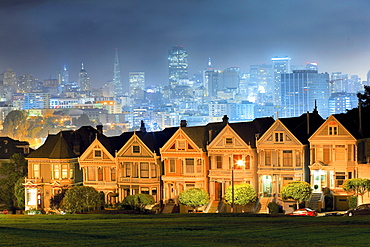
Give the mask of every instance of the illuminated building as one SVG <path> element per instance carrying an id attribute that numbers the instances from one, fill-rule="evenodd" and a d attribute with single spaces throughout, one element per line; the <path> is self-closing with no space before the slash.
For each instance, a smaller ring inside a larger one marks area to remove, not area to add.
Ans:
<path id="1" fill-rule="evenodd" d="M 181 81 L 189 79 L 188 78 L 188 54 L 186 50 L 181 46 L 173 46 L 171 50 L 169 50 L 168 55 L 169 78 L 169 85 L 173 88 L 176 86 L 181 84 Z"/>
<path id="2" fill-rule="evenodd" d="M 326 73 L 319 73 L 314 70 L 296 70 L 291 73 L 282 73 L 281 76 L 281 87 L 280 85 L 281 100 L 279 117 L 292 117 L 299 116 L 302 114 L 315 108 L 315 104 L 318 106 L 318 110 L 321 116 L 326 117 L 328 116 L 328 101 L 330 96 L 329 83 L 329 75 Z"/>
<path id="3" fill-rule="evenodd" d="M 145 72 L 130 72 L 129 75 L 129 93 L 131 97 L 135 100 L 142 100 L 144 99 L 145 79 Z"/>
<path id="4" fill-rule="evenodd" d="M 124 95 L 123 85 L 121 81 L 120 67 L 119 62 L 118 55 L 118 51 L 116 48 L 115 57 L 113 75 L 113 80 L 114 96 L 116 97 L 120 97 Z"/>
<path id="5" fill-rule="evenodd" d="M 84 68 L 83 63 L 82 63 L 80 72 L 79 73 L 78 84 L 80 88 L 80 94 L 84 94 L 88 96 L 92 95 L 91 94 L 92 88 L 91 83 L 91 79 L 89 78 L 87 73 L 85 69 Z"/>
<path id="6" fill-rule="evenodd" d="M 271 58 L 271 60 L 273 64 L 273 70 L 274 90 L 274 96 L 273 98 L 275 106 L 280 106 L 280 99 L 281 101 L 280 94 L 281 73 L 289 73 L 291 72 L 291 68 L 290 64 L 291 58 L 289 57 L 273 57 L 275 58 Z"/>

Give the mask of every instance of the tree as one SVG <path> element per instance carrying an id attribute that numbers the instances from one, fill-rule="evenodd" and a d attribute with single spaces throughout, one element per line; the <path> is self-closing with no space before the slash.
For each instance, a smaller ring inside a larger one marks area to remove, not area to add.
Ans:
<path id="1" fill-rule="evenodd" d="M 27 162 L 21 154 L 15 153 L 10 158 L 8 162 L 3 162 L 0 167 L 0 174 L 3 178 L 0 179 L 0 202 L 4 204 L 6 208 L 13 210 L 17 208 L 18 203 L 17 202 L 17 198 L 15 194 L 15 185 L 19 180 L 27 175 Z"/>
<path id="2" fill-rule="evenodd" d="M 362 107 L 366 107 L 364 108 L 370 107 L 370 86 L 365 85 L 364 88 L 364 92 L 363 94 L 359 93 L 357 95 L 358 98 L 361 103 Z"/>
<path id="3" fill-rule="evenodd" d="M 14 187 L 14 193 L 16 200 L 17 204 L 16 206 L 21 209 L 24 209 L 25 205 L 25 188 L 23 184 L 25 180 L 25 177 L 20 177 L 22 178 L 19 178 Z"/>
<path id="4" fill-rule="evenodd" d="M 64 197 L 63 202 L 63 209 L 67 211 L 68 212 L 76 213 L 77 212 L 87 212 L 99 208 L 101 201 L 100 196 L 98 191 L 92 187 L 84 186 L 76 186 L 67 190 Z"/>
<path id="5" fill-rule="evenodd" d="M 226 189 L 225 196 L 226 203 L 230 204 L 233 203 L 237 205 L 245 205 L 252 202 L 256 201 L 257 197 L 256 193 L 252 185 L 245 183 L 240 184 L 234 185 L 234 200 L 233 202 L 232 195 L 232 185 L 227 187 Z"/>
<path id="6" fill-rule="evenodd" d="M 284 186 L 281 191 L 282 197 L 284 200 L 291 199 L 295 200 L 297 205 L 297 208 L 299 208 L 299 203 L 300 203 L 309 199 L 312 193 L 312 189 L 310 185 L 306 182 L 300 181 L 295 181 L 290 183 L 289 183 Z"/>
<path id="7" fill-rule="evenodd" d="M 199 188 L 191 188 L 180 193 L 179 198 L 179 202 L 184 205 L 192 207 L 195 212 L 195 210 L 196 207 L 203 206 L 209 203 L 209 196 L 207 192 L 203 189 Z"/>
<path id="8" fill-rule="evenodd" d="M 155 203 L 154 197 L 152 195 L 146 194 L 138 194 L 136 195 L 132 195 L 125 197 L 122 203 L 123 205 L 127 205 L 131 207 L 134 211 L 135 210 L 143 211 L 144 209 L 147 205 L 151 205 Z"/>
<path id="9" fill-rule="evenodd" d="M 361 195 L 361 202 L 363 202 L 363 196 L 366 192 L 370 191 L 370 181 L 369 179 L 357 178 L 352 178 L 354 179 L 349 179 L 344 182 L 343 187 L 344 190 L 350 192 L 355 192 L 353 193 L 357 196 Z"/>
<path id="10" fill-rule="evenodd" d="M 54 196 L 50 198 L 50 208 L 54 210 L 59 210 L 62 206 L 62 202 L 64 197 L 67 190 L 66 189 L 62 189 L 59 193 L 55 194 Z"/>
<path id="11" fill-rule="evenodd" d="M 10 137 L 14 139 L 21 140 L 28 136 L 28 128 L 27 115 L 26 111 L 15 110 L 10 112 L 9 113 L 5 118 L 3 124 L 3 134 Z"/>

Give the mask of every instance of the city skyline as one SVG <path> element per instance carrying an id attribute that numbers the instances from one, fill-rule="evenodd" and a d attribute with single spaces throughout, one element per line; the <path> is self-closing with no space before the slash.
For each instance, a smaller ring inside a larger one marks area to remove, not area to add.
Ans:
<path id="1" fill-rule="evenodd" d="M 0 49 L 0 69 L 4 71 L 9 67 L 18 74 L 30 73 L 40 80 L 55 76 L 66 65 L 69 72 L 70 80 L 76 81 L 82 62 L 95 87 L 101 87 L 105 81 L 112 80 L 115 49 L 118 48 L 122 81 L 127 85 L 130 71 L 145 71 L 147 85 L 157 84 L 168 85 L 168 71 L 167 58 L 168 50 L 175 45 L 182 45 L 188 51 L 189 69 L 189 76 L 206 67 L 209 57 L 217 69 L 223 70 L 232 66 L 238 66 L 243 71 L 247 71 L 250 65 L 265 63 L 269 64 L 272 56 L 288 56 L 292 58 L 291 64 L 304 64 L 308 62 L 319 62 L 319 72 L 331 73 L 340 71 L 351 75 L 356 74 L 366 81 L 366 74 L 370 67 L 368 60 L 370 53 L 366 48 L 370 40 L 369 26 L 370 18 L 366 11 L 370 6 L 370 2 L 358 0 L 355 4 L 347 1 L 312 1 L 308 4 L 303 4 L 296 1 L 261 1 L 257 2 L 229 0 L 226 7 L 224 2 L 207 0 L 179 2 L 167 1 L 154 2 L 150 1 L 121 1 L 89 2 L 80 0 L 76 1 L 8 1 L 3 3 L 0 13 L 0 20 L 7 25 L 1 26 L 0 35 L 2 42 Z"/>

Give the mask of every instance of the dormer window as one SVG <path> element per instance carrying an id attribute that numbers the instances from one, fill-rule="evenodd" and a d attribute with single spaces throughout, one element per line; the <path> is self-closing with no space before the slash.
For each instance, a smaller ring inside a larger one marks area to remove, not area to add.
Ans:
<path id="1" fill-rule="evenodd" d="M 186 142 L 183 140 L 179 140 L 177 143 L 177 150 L 184 151 L 186 148 Z"/>
<path id="2" fill-rule="evenodd" d="M 133 146 L 133 153 L 140 153 L 140 146 Z"/>
<path id="3" fill-rule="evenodd" d="M 274 134 L 274 138 L 275 142 L 284 142 L 284 133 L 282 132 L 275 132 Z"/>
<path id="4" fill-rule="evenodd" d="M 94 150 L 94 158 L 102 158 L 102 151 L 100 150 Z"/>
<path id="5" fill-rule="evenodd" d="M 228 145 L 232 145 L 233 143 L 233 138 L 225 138 L 225 144 Z"/>
<path id="6" fill-rule="evenodd" d="M 329 135 L 338 135 L 338 130 L 337 126 L 329 126 Z"/>

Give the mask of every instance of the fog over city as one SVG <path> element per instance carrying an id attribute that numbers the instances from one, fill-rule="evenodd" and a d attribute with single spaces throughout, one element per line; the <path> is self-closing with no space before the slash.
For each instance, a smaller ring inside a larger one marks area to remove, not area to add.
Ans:
<path id="1" fill-rule="evenodd" d="M 147 85 L 157 84 L 168 85 L 168 67 L 167 60 L 168 50 L 175 45 L 183 45 L 188 52 L 189 75 L 204 69 L 210 57 L 215 68 L 222 70 L 234 66 L 240 67 L 242 71 L 247 71 L 250 65 L 271 62 L 271 56 L 288 56 L 292 58 L 291 64 L 304 64 L 308 62 L 318 62 L 320 72 L 330 73 L 339 71 L 351 75 L 358 75 L 362 80 L 366 80 L 366 73 L 370 68 L 368 43 L 370 43 L 370 17 L 368 13 L 370 2 L 366 0 L 349 1 L 345 0 L 320 0 L 304 1 L 288 0 L 284 1 L 268 0 L 255 1 L 235 0 L 226 1 L 202 0 L 173 1 L 167 0 L 154 1 L 150 0 L 96 1 L 77 0 L 55 1 L 6 0 L 1 2 L 0 15 L 0 41 L 0 70 L 11 68 L 19 74 L 30 73 L 40 80 L 51 77 L 55 78 L 65 64 L 68 68 L 71 80 L 77 80 L 82 62 L 90 76 L 94 87 L 99 87 L 105 82 L 112 79 L 115 48 L 119 51 L 122 80 L 127 85 L 129 71 L 145 71 Z"/>

